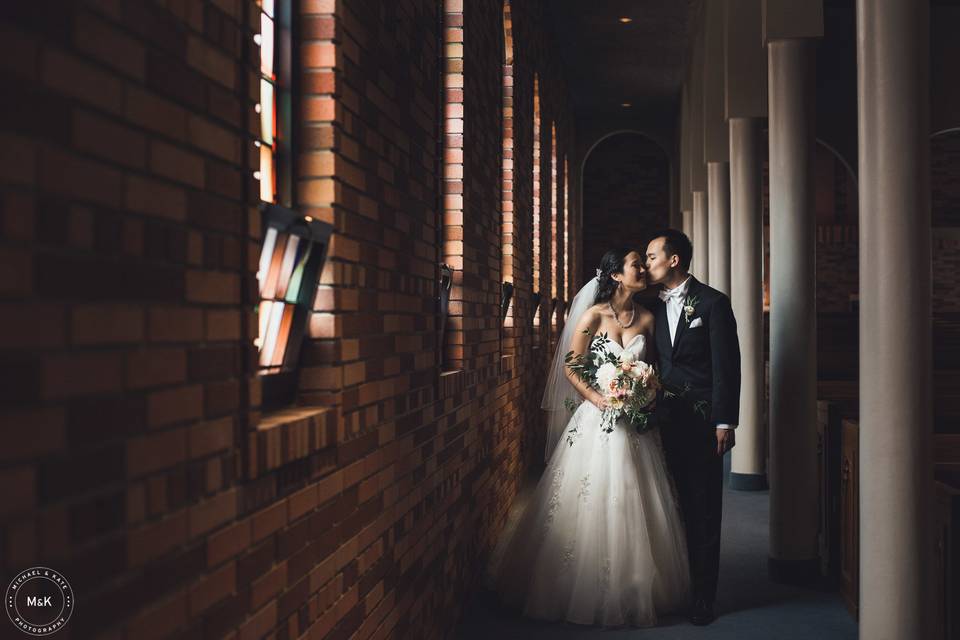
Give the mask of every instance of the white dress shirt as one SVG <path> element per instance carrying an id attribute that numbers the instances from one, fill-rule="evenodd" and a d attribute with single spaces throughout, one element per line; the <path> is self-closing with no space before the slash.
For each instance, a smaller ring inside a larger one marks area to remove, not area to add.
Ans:
<path id="1" fill-rule="evenodd" d="M 666 302 L 666 309 L 671 345 L 675 344 L 677 329 L 689 288 L 690 282 L 690 276 L 674 289 L 664 289 L 659 296 Z M 719 429 L 735 429 L 736 425 L 721 423 L 715 426 Z"/>
<path id="2" fill-rule="evenodd" d="M 687 296 L 690 282 L 690 276 L 685 281 L 678 286 L 672 289 L 664 289 L 660 296 L 666 303 L 666 308 L 671 344 L 674 344 L 680 317 L 683 309 L 683 303 Z"/>

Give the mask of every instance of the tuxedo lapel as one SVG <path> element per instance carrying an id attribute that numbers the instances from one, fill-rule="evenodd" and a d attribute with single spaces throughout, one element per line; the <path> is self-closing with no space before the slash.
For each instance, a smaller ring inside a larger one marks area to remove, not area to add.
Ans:
<path id="1" fill-rule="evenodd" d="M 657 346 L 661 359 L 671 360 L 672 356 L 672 346 L 670 338 L 669 325 L 666 310 L 666 304 L 660 300 L 655 309 L 655 334 Z"/>
<path id="2" fill-rule="evenodd" d="M 689 323 L 684 310 L 682 307 L 677 327 L 675 339 L 672 346 L 675 353 L 678 349 L 682 338 Z M 700 283 L 692 276 L 691 276 L 685 300 L 698 295 L 700 287 Z"/>

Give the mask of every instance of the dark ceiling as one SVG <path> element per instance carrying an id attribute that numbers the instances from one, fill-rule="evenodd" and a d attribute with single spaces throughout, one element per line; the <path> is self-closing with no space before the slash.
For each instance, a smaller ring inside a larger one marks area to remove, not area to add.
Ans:
<path id="1" fill-rule="evenodd" d="M 578 118 L 598 118 L 657 112 L 676 112 L 687 57 L 695 26 L 702 10 L 703 0 L 550 0 L 546 4 L 550 23 L 567 72 L 571 97 Z M 623 25 L 619 20 L 622 16 L 632 18 L 632 22 Z M 625 102 L 633 105 L 627 109 L 620 105 Z"/>

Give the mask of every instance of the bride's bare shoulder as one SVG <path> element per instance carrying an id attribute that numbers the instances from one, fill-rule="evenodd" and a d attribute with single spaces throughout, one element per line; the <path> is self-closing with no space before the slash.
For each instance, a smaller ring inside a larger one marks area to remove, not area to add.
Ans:
<path id="1" fill-rule="evenodd" d="M 582 327 L 595 329 L 600 323 L 604 307 L 603 305 L 597 304 L 585 310 L 578 323 Z"/>

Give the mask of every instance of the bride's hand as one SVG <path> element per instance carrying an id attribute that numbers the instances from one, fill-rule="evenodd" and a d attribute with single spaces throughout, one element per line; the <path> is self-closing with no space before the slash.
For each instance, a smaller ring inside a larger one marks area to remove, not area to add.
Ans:
<path id="1" fill-rule="evenodd" d="M 591 399 L 591 401 L 599 410 L 603 411 L 608 410 L 610 406 L 606 399 L 600 394 L 596 393 Z"/>

